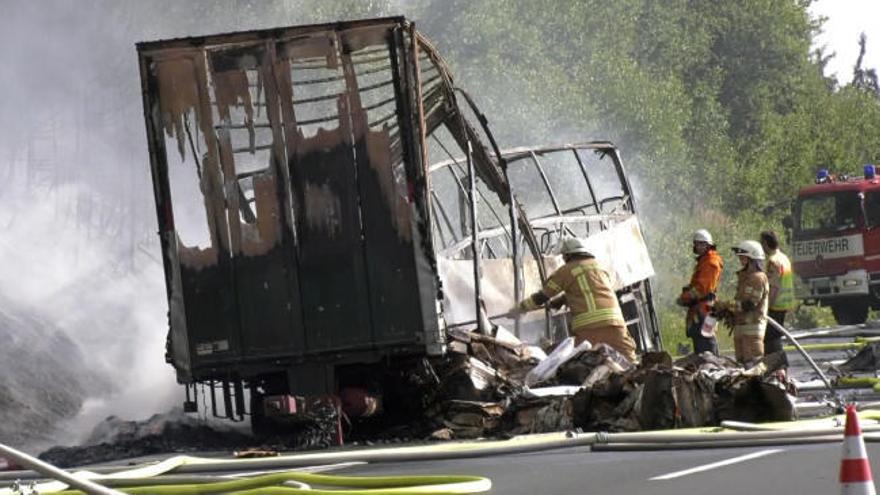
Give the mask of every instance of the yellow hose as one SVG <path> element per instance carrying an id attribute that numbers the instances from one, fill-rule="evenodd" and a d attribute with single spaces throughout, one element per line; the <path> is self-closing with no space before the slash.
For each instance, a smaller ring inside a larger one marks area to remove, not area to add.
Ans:
<path id="1" fill-rule="evenodd" d="M 871 377 L 840 377 L 837 381 L 838 387 L 851 388 L 870 388 L 875 386 L 880 383 L 880 379 Z"/>
<path id="2" fill-rule="evenodd" d="M 202 495 L 219 493 L 262 494 L 272 493 L 285 494 L 307 493 L 314 495 L 330 495 L 343 494 L 347 495 L 416 494 L 420 495 L 433 494 L 437 495 L 482 493 L 490 490 L 492 485 L 489 479 L 477 476 L 431 475 L 386 476 L 364 477 L 314 474 L 299 472 L 285 472 L 212 483 L 175 485 L 149 485 L 146 478 L 144 486 L 126 488 L 121 491 L 130 494 L 182 495 Z M 320 489 L 283 486 L 282 484 L 290 481 L 329 487 L 354 488 L 341 490 L 331 489 Z M 83 494 L 79 491 L 62 491 L 53 493 L 66 495 Z"/>
<path id="3" fill-rule="evenodd" d="M 223 460 L 182 456 L 175 456 L 158 463 L 102 476 L 85 470 L 74 473 L 75 478 L 97 481 L 105 480 L 142 480 L 143 486 L 118 487 L 118 491 L 131 494 L 163 494 L 167 495 L 222 493 L 281 493 L 338 494 L 356 495 L 361 494 L 464 494 L 485 492 L 491 490 L 491 480 L 476 476 L 450 475 L 387 476 L 366 477 L 327 475 L 296 471 L 289 471 L 218 482 L 178 484 L 150 484 L 150 478 L 178 470 L 184 466 L 204 465 L 213 467 L 217 462 L 228 468 L 234 466 L 244 470 L 255 467 L 254 459 Z M 68 489 L 68 484 L 56 481 L 35 486 L 36 493 L 77 494 L 84 492 Z M 310 489 L 280 485 L 285 482 L 296 482 L 326 486 L 356 488 L 351 490 Z M 0 489 L 0 495 L 7 493 L 8 489 Z"/>
<path id="4" fill-rule="evenodd" d="M 747 425 L 751 427 L 742 429 L 746 431 L 767 431 L 790 430 L 802 430 L 806 431 L 811 430 L 828 428 L 829 424 L 836 425 L 844 425 L 847 415 L 841 414 L 805 420 L 761 423 L 739 423 L 742 425 Z M 868 409 L 856 412 L 863 428 L 872 428 L 880 425 L 880 410 L 874 409 Z"/>
<path id="5" fill-rule="evenodd" d="M 849 343 L 828 343 L 806 344 L 802 344 L 803 348 L 808 351 L 823 351 L 846 350 L 851 350 L 860 349 L 865 346 L 865 342 L 853 342 Z M 792 352 L 797 350 L 795 346 L 787 345 L 782 348 L 787 352 Z"/>
<path id="6" fill-rule="evenodd" d="M 806 344 L 801 344 L 802 348 L 807 351 L 829 351 L 852 350 L 858 350 L 864 347 L 866 344 L 875 340 L 862 339 L 864 340 L 857 339 L 853 342 L 846 342 Z M 786 345 L 782 349 L 787 352 L 796 352 L 797 348 L 792 345 Z M 721 349 L 718 354 L 725 355 L 733 354 L 733 349 Z M 671 360 L 676 361 L 689 355 L 681 355 L 679 356 L 673 356 Z"/>

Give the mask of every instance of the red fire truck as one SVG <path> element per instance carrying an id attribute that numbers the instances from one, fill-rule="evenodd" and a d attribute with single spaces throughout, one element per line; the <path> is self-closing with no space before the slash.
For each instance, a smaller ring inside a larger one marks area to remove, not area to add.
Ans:
<path id="1" fill-rule="evenodd" d="M 795 272 L 803 282 L 797 296 L 806 303 L 830 306 L 838 324 L 859 324 L 866 320 L 869 309 L 880 308 L 880 227 L 880 182 L 873 165 L 865 165 L 863 177 L 832 176 L 824 168 L 817 173 L 816 184 L 802 189 L 795 204 L 792 218 L 787 222 L 792 228 L 792 256 Z"/>

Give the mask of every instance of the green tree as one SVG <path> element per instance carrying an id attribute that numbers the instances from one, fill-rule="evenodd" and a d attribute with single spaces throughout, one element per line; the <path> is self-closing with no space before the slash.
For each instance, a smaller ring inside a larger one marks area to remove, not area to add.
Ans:
<path id="1" fill-rule="evenodd" d="M 821 51 L 811 52 L 811 44 L 822 23 L 808 14 L 809 0 L 735 0 L 723 3 L 710 0 L 645 0 L 557 2 L 553 4 L 507 0 L 489 0 L 482 2 L 423 0 L 416 9 L 420 28 L 432 38 L 451 65 L 459 84 L 471 91 L 488 116 L 502 143 L 511 145 L 590 138 L 608 138 L 620 145 L 634 175 L 645 210 L 646 230 L 656 263 L 665 325 L 669 328 L 681 326 L 680 313 L 669 306 L 690 270 L 689 233 L 700 226 L 712 229 L 723 248 L 767 228 L 781 229 L 781 221 L 800 187 L 809 184 L 819 166 L 852 171 L 861 163 L 877 159 L 880 124 L 876 93 L 870 90 L 871 73 L 857 65 L 858 83 L 838 88 L 834 80 L 822 74 L 829 58 Z M 724 283 L 729 290 L 736 262 L 729 264 Z"/>

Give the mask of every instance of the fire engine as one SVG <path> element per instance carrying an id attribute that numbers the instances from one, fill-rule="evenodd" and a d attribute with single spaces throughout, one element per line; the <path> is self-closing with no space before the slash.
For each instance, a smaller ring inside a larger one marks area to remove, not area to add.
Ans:
<path id="1" fill-rule="evenodd" d="M 815 184 L 801 189 L 793 209 L 793 217 L 786 222 L 792 229 L 792 256 L 795 272 L 803 282 L 798 291 L 798 298 L 809 304 L 830 306 L 838 324 L 857 324 L 865 322 L 870 308 L 880 308 L 880 228 L 880 181 L 872 164 L 864 165 L 864 173 L 862 177 L 833 176 L 824 168 L 817 173 Z"/>

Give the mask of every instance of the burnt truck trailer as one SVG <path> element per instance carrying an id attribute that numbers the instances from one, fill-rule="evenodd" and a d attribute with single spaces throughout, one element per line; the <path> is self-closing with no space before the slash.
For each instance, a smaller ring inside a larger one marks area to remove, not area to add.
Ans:
<path id="1" fill-rule="evenodd" d="M 167 358 L 187 392 L 186 410 L 197 410 L 197 392 L 214 415 L 263 426 L 267 415 L 293 415 L 313 406 L 307 398 L 337 397 L 353 390 L 363 399 L 383 393 L 381 376 L 423 366 L 446 353 L 446 330 L 456 327 L 486 331 L 499 324 L 529 340 L 564 333 L 566 318 L 548 313 L 510 320 L 503 316 L 523 294 L 536 289 L 559 260 L 552 249 L 565 234 L 590 238 L 600 258 L 611 266 L 630 330 L 643 350 L 660 348 L 648 278 L 653 274 L 636 217 L 635 202 L 617 150 L 608 142 L 499 152 L 484 119 L 454 81 L 434 47 L 403 18 L 389 18 L 139 43 L 138 48 L 147 132 L 169 307 Z M 370 414 L 374 408 L 365 407 L 348 414 Z"/>

